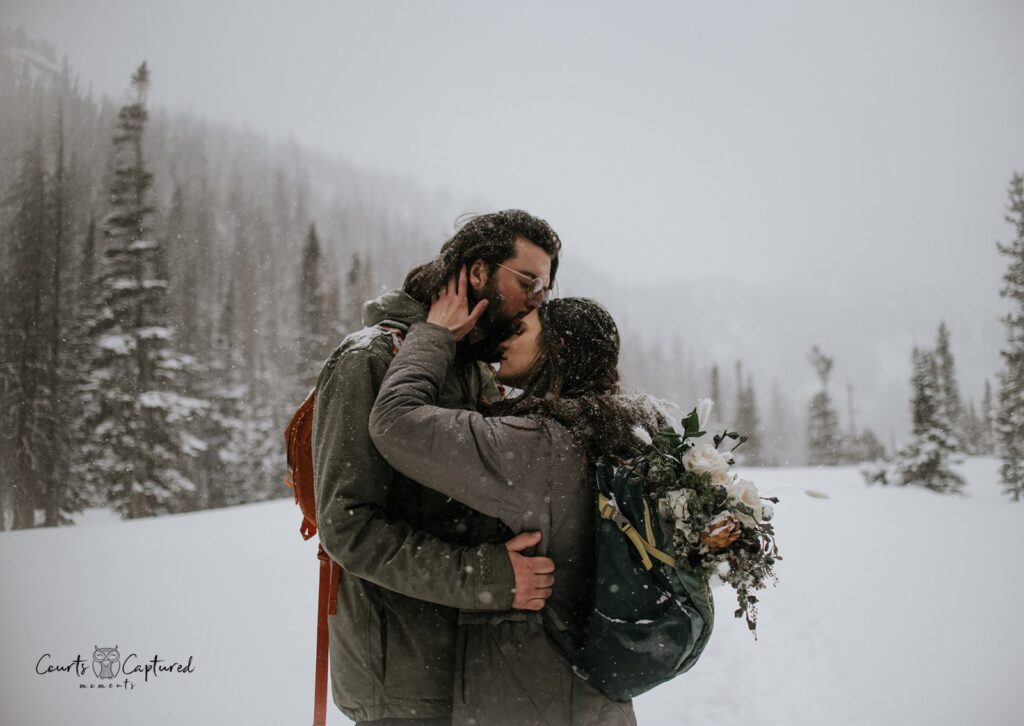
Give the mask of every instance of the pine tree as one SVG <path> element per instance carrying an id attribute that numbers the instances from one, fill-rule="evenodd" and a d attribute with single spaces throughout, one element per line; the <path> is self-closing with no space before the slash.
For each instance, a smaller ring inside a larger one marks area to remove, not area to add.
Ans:
<path id="1" fill-rule="evenodd" d="M 81 510 L 84 506 L 83 491 L 76 485 L 70 485 L 69 476 L 72 440 L 71 423 L 73 416 L 74 376 L 72 352 L 64 343 L 76 333 L 69 319 L 74 303 L 67 277 L 68 257 L 67 243 L 70 228 L 69 211 L 69 182 L 66 162 L 64 118 L 62 105 L 57 112 L 56 157 L 49 206 L 52 222 L 50 226 L 50 253 L 49 358 L 49 392 L 47 411 L 48 455 L 45 460 L 46 489 L 44 503 L 44 524 L 51 526 L 71 523 L 70 515 Z"/>
<path id="2" fill-rule="evenodd" d="M 940 412 L 949 422 L 949 427 L 957 444 L 957 449 L 963 451 L 967 443 L 964 439 L 962 418 L 964 414 L 962 401 L 956 377 L 955 364 L 950 345 L 950 334 L 945 322 L 941 322 L 938 330 L 935 354 L 938 373 Z"/>
<path id="3" fill-rule="evenodd" d="M 748 438 L 737 450 L 738 460 L 747 465 L 764 465 L 764 449 L 761 424 L 752 378 L 748 375 L 744 380 L 741 362 L 737 361 L 736 368 L 738 394 L 736 404 L 735 427 L 738 433 Z"/>
<path id="4" fill-rule="evenodd" d="M 183 331 L 192 331 L 191 338 L 196 341 L 194 345 L 196 355 L 207 355 L 212 342 L 217 311 L 217 293 L 218 285 L 214 284 L 216 264 L 213 252 L 216 232 L 214 191 L 210 188 L 205 165 L 197 175 L 192 197 L 193 203 L 183 253 L 187 260 L 181 273 L 183 282 L 176 287 L 186 292 L 181 319 Z M 281 307 L 270 302 L 273 308 Z"/>
<path id="5" fill-rule="evenodd" d="M 847 431 L 846 438 L 847 442 L 845 458 L 849 462 L 854 462 L 858 461 L 856 449 L 857 432 L 853 388 L 852 384 L 847 383 Z"/>
<path id="6" fill-rule="evenodd" d="M 962 430 L 962 435 L 961 439 L 964 443 L 962 450 L 965 453 L 971 455 L 980 455 L 984 452 L 981 450 L 983 433 L 981 420 L 978 416 L 974 398 L 970 397 L 966 405 L 963 410 L 963 414 L 961 426 Z"/>
<path id="7" fill-rule="evenodd" d="M 90 214 L 86 233 L 83 239 L 80 255 L 80 265 L 78 277 L 76 281 L 77 291 L 76 309 L 85 310 L 90 307 L 95 298 L 94 289 L 96 253 L 96 226 L 94 217 Z"/>
<path id="8" fill-rule="evenodd" d="M 254 203 L 243 178 L 239 176 L 233 179 L 225 216 L 226 225 L 230 231 L 230 251 L 228 257 L 228 268 L 225 275 L 235 287 L 238 338 L 237 342 L 243 354 L 244 367 L 250 387 L 255 384 L 255 377 L 259 362 L 258 347 L 258 322 L 255 315 L 255 302 L 259 294 L 254 265 L 255 250 L 251 246 L 256 232 L 252 212 Z"/>
<path id="9" fill-rule="evenodd" d="M 865 428 L 857 437 L 855 442 L 856 446 L 857 457 L 854 461 L 859 463 L 883 459 L 886 455 L 885 447 L 872 430 Z"/>
<path id="10" fill-rule="evenodd" d="M 152 235 L 150 219 L 154 211 L 148 200 L 152 179 L 143 155 L 143 138 L 148 117 L 145 103 L 149 84 L 148 67 L 144 62 L 132 76 L 132 101 L 120 109 L 114 140 L 115 162 L 110 194 L 110 211 L 101 226 L 105 244 L 97 288 L 99 308 L 91 332 L 94 341 L 88 392 L 97 401 L 89 424 L 93 433 L 89 446 L 97 477 L 106 483 L 108 503 L 127 519 L 189 509 L 195 486 L 186 473 L 190 438 L 185 425 L 203 403 L 181 394 L 183 360 L 172 348 L 172 331 L 168 324 L 167 285 L 160 242 Z"/>
<path id="11" fill-rule="evenodd" d="M 874 432 L 867 428 L 860 430 L 857 425 L 855 399 L 853 385 L 847 383 L 847 429 L 842 435 L 842 456 L 844 463 L 855 464 L 874 461 L 883 458 L 885 454 L 885 449 Z"/>
<path id="12" fill-rule="evenodd" d="M 329 347 L 333 337 L 330 332 L 327 310 L 327 287 L 323 278 L 321 248 L 315 225 L 311 225 L 304 245 L 301 265 L 299 315 L 300 334 L 299 341 L 298 379 L 308 382 L 311 386 L 320 367 L 330 351 Z"/>
<path id="13" fill-rule="evenodd" d="M 994 423 L 994 408 L 990 381 L 986 378 L 979 422 L 979 455 L 992 456 L 996 454 Z"/>
<path id="14" fill-rule="evenodd" d="M 912 438 L 909 444 L 896 453 L 896 476 L 898 483 L 905 485 L 918 485 L 939 492 L 960 492 L 964 485 L 964 480 L 951 470 L 950 464 L 960 462 L 956 455 L 957 445 L 950 423 L 944 411 L 944 392 L 940 366 L 935 353 L 915 347 L 912 353 L 912 399 L 911 403 L 912 423 Z"/>
<path id="15" fill-rule="evenodd" d="M 1007 220 L 1014 228 L 1015 238 L 1008 244 L 997 243 L 998 251 L 1010 259 L 999 294 L 1010 302 L 1011 310 L 1003 319 L 1007 334 L 1007 341 L 1001 353 L 1004 368 L 999 374 L 998 409 L 996 415 L 996 431 L 1002 463 L 1000 473 L 1005 493 L 1017 502 L 1024 494 L 1024 176 L 1014 172 L 1010 184 Z"/>
<path id="16" fill-rule="evenodd" d="M 342 337 L 362 327 L 362 305 L 373 296 L 372 271 L 368 262 L 364 262 L 364 257 L 357 252 L 351 255 L 349 268 L 345 275 L 345 282 L 342 297 L 342 308 L 337 333 Z"/>
<path id="17" fill-rule="evenodd" d="M 768 437 L 765 442 L 766 448 L 765 463 L 772 466 L 787 466 L 792 459 L 793 454 L 791 446 L 792 441 L 791 432 L 790 412 L 783 398 L 781 388 L 777 377 L 772 383 L 769 421 L 770 425 L 767 429 Z"/>
<path id="18" fill-rule="evenodd" d="M 713 364 L 710 374 L 710 397 L 713 402 L 715 407 L 712 416 L 716 426 L 723 427 L 727 425 L 723 414 L 725 410 L 724 403 L 722 396 L 719 371 L 717 364 Z"/>
<path id="19" fill-rule="evenodd" d="M 175 250 L 174 258 L 171 267 L 174 277 L 173 291 L 175 299 L 180 300 L 182 304 L 175 306 L 176 315 L 173 322 L 175 329 L 184 332 L 178 338 L 178 346 L 182 351 L 193 353 L 195 348 L 195 331 L 199 316 L 196 311 L 197 295 L 194 276 L 190 275 L 193 257 L 189 243 L 188 224 L 184 189 L 180 183 L 175 183 L 167 215 L 166 228 L 163 239 Z"/>
<path id="20" fill-rule="evenodd" d="M 840 463 L 842 454 L 838 418 L 828 391 L 828 381 L 833 364 L 833 358 L 823 354 L 818 347 L 814 346 L 809 357 L 811 364 L 814 368 L 822 388 L 812 398 L 808 407 L 808 457 L 811 464 L 820 465 L 832 465 Z"/>
<path id="21" fill-rule="evenodd" d="M 11 527 L 16 530 L 36 526 L 36 510 L 43 507 L 46 488 L 45 462 L 48 448 L 46 412 L 49 406 L 50 356 L 47 319 L 48 285 L 52 262 L 47 257 L 50 238 L 47 184 L 41 139 L 37 135 L 22 156 L 19 171 L 5 201 L 9 211 L 10 271 L 5 287 L 2 363 L 2 431 L 5 463 L 4 494 L 12 509 Z"/>
<path id="22" fill-rule="evenodd" d="M 248 392 L 243 371 L 244 360 L 237 342 L 236 302 L 235 286 L 231 284 L 228 290 L 215 331 L 211 360 L 208 370 L 209 391 L 207 397 L 211 405 L 201 421 L 202 439 L 207 445 L 199 463 L 209 478 L 204 489 L 202 507 L 210 508 L 237 504 L 259 498 L 251 489 L 252 482 L 248 475 L 247 464 L 249 457 L 247 428 L 255 423 L 247 406 Z"/>
<path id="23" fill-rule="evenodd" d="M 69 426 L 70 447 L 69 476 L 75 483 L 75 489 L 84 506 L 104 506 L 105 492 L 91 457 L 93 451 L 91 443 L 92 433 L 88 422 L 97 419 L 100 403 L 96 394 L 89 384 L 93 340 L 89 332 L 96 323 L 97 311 L 96 274 L 96 241 L 97 231 L 94 217 L 90 213 L 86 231 L 81 239 L 78 270 L 75 280 L 75 302 L 72 329 L 68 345 L 71 362 L 71 404 L 73 412 Z"/>

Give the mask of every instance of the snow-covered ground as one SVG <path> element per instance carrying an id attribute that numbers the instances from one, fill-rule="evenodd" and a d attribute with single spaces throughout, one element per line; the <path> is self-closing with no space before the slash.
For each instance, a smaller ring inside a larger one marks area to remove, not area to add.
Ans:
<path id="1" fill-rule="evenodd" d="M 966 497 L 940 496 L 918 489 L 868 488 L 853 468 L 748 470 L 764 494 L 777 494 L 776 523 L 781 554 L 779 587 L 763 592 L 758 641 L 731 614 L 735 606 L 731 590 L 716 590 L 718 616 L 715 632 L 702 660 L 687 674 L 636 700 L 641 726 L 665 724 L 819 726 L 855 724 L 1015 726 L 1023 723 L 1024 629 L 1019 624 L 1024 593 L 1024 504 L 1014 505 L 999 494 L 995 459 L 971 459 L 962 467 L 969 484 Z M 285 500 L 218 511 L 123 523 L 104 512 L 88 512 L 76 527 L 0 534 L 0 722 L 1 726 L 162 724 L 273 726 L 310 723 L 317 572 L 314 544 L 299 540 L 297 507 Z M 102 682 L 92 674 L 36 673 L 38 666 L 67 666 L 78 654 L 89 669 L 94 649 L 116 646 L 129 669 L 158 658 L 192 664 L 192 673 L 130 674 L 130 687 L 105 690 L 78 687 Z M 828 499 L 806 497 L 801 487 L 828 493 Z M 331 705 L 328 723 L 348 723 Z"/>

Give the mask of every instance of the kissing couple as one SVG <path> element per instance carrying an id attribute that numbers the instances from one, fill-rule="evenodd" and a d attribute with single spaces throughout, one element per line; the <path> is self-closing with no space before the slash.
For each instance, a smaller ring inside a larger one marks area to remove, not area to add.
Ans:
<path id="1" fill-rule="evenodd" d="M 578 676 L 549 633 L 579 637 L 592 613 L 595 571 L 595 463 L 599 457 L 629 448 L 638 427 L 652 436 L 665 421 L 645 399 L 619 394 L 619 333 L 608 311 L 594 300 L 551 296 L 561 253 L 561 239 L 545 221 L 518 209 L 473 216 L 446 241 L 434 259 L 410 271 L 401 287 L 363 305 L 364 329 L 346 337 L 325 363 L 318 378 L 313 430 L 313 455 L 319 537 L 324 550 L 341 567 L 336 614 L 329 617 L 332 696 L 339 709 L 357 724 L 458 726 L 636 724 L 632 703 L 610 700 Z"/>

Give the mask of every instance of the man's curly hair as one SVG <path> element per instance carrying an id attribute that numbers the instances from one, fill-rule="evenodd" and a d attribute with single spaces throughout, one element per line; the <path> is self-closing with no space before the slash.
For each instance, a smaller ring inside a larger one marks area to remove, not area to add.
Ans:
<path id="1" fill-rule="evenodd" d="M 547 222 L 524 211 L 512 209 L 474 216 L 468 219 L 444 245 L 434 259 L 411 270 L 404 281 L 403 290 L 412 297 L 425 305 L 429 305 L 434 295 L 442 289 L 449 279 L 455 276 L 463 265 L 469 265 L 479 259 L 487 264 L 489 273 L 493 274 L 497 265 L 515 257 L 515 241 L 521 237 L 545 251 L 551 256 L 550 275 L 553 284 L 558 267 L 561 244 L 559 237 Z"/>

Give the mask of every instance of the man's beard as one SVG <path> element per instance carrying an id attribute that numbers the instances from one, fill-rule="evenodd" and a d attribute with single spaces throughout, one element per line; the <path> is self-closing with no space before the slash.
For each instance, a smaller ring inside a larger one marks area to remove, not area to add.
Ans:
<path id="1" fill-rule="evenodd" d="M 488 299 L 488 305 L 475 326 L 474 332 L 464 340 L 464 351 L 470 359 L 492 363 L 500 361 L 502 354 L 499 348 L 500 344 L 516 332 L 526 313 L 510 316 L 502 311 L 503 298 L 498 291 L 492 275 L 479 294 L 470 286 L 467 292 L 470 311 L 480 299 Z"/>

